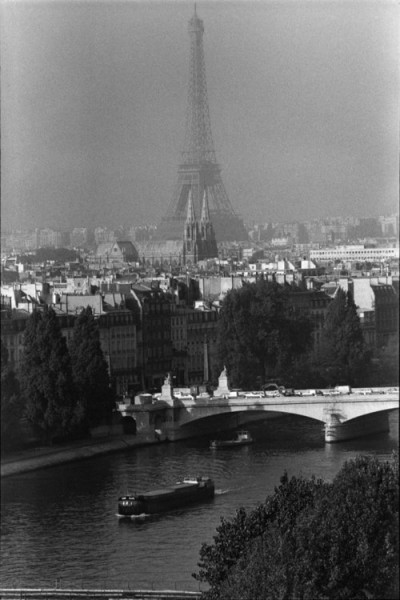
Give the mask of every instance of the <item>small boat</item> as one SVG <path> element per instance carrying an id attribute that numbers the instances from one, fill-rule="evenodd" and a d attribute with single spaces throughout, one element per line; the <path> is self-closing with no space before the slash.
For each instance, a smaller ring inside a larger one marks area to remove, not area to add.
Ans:
<path id="1" fill-rule="evenodd" d="M 235 447 L 243 445 L 247 445 L 253 443 L 253 440 L 250 434 L 247 430 L 241 430 L 236 433 L 236 438 L 232 440 L 212 440 L 210 444 L 210 448 L 213 449 L 231 447 Z"/>
<path id="2" fill-rule="evenodd" d="M 199 477 L 195 478 L 186 478 L 170 486 L 163 488 L 138 494 L 122 496 L 118 499 L 118 516 L 123 517 L 127 517 L 144 514 L 154 514 L 185 506 L 190 503 L 199 502 L 213 498 L 215 493 L 215 487 L 212 479 L 205 477 Z"/>

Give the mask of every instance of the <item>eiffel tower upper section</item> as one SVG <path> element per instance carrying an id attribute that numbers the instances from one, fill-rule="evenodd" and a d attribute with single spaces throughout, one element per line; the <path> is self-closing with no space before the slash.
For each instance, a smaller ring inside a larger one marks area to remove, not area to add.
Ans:
<path id="1" fill-rule="evenodd" d="M 216 159 L 211 130 L 208 102 L 203 43 L 204 26 L 202 21 L 197 15 L 195 7 L 194 15 L 189 22 L 190 48 L 190 63 L 185 138 L 182 154 L 182 161 L 178 169 L 178 177 L 173 197 L 158 230 L 158 237 L 162 239 L 182 239 L 187 211 L 188 196 L 190 189 L 195 215 L 199 218 L 201 211 L 201 205 L 205 189 L 208 195 L 210 215 L 217 241 L 244 240 L 248 237 L 242 221 L 236 214 L 231 205 L 222 181 L 220 169 Z"/>

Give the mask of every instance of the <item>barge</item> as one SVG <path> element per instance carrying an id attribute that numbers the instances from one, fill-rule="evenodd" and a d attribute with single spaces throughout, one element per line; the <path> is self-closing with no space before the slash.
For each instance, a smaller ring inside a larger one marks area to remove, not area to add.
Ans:
<path id="1" fill-rule="evenodd" d="M 149 515 L 167 511 L 194 503 L 207 500 L 213 498 L 215 493 L 215 487 L 212 479 L 205 477 L 199 477 L 195 478 L 186 478 L 170 486 L 163 488 L 138 494 L 121 496 L 118 501 L 118 516 L 123 517 L 137 516 L 143 514 Z"/>
<path id="2" fill-rule="evenodd" d="M 235 439 L 229 440 L 212 440 L 210 444 L 210 448 L 213 449 L 232 447 L 242 446 L 243 445 L 247 445 L 253 443 L 253 440 L 248 430 L 242 430 L 237 432 Z"/>

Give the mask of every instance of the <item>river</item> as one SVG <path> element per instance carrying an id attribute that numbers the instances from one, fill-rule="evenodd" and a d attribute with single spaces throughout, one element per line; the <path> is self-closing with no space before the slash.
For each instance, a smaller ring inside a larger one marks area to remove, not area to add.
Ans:
<path id="1" fill-rule="evenodd" d="M 324 444 L 320 423 L 298 417 L 289 417 L 252 424 L 249 428 L 255 440 L 254 445 L 231 449 L 209 450 L 209 437 L 140 448 L 38 471 L 5 478 L 2 482 L 1 497 L 1 556 L 0 575 L 2 587 L 53 587 L 56 582 L 63 587 L 165 588 L 200 589 L 190 575 L 196 570 L 201 542 L 211 542 L 221 516 L 229 518 L 239 506 L 251 509 L 273 492 L 285 470 L 291 475 L 316 476 L 331 481 L 345 461 L 361 454 L 375 455 L 382 459 L 389 458 L 393 450 L 398 448 L 398 410 L 390 414 L 390 432 L 337 444 Z M 130 492 L 150 489 L 174 482 L 186 475 L 210 475 L 216 483 L 217 493 L 213 501 L 145 519 L 121 520 L 116 517 L 117 496 Z"/>

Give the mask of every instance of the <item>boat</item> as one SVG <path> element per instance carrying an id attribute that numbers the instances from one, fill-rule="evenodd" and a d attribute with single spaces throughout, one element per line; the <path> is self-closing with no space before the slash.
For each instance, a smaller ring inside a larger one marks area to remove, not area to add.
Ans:
<path id="1" fill-rule="evenodd" d="M 231 440 L 212 440 L 210 444 L 210 448 L 213 449 L 230 447 L 234 447 L 251 444 L 254 441 L 250 435 L 249 431 L 245 430 L 241 430 L 236 433 L 236 438 Z"/>
<path id="2" fill-rule="evenodd" d="M 144 514 L 151 515 L 181 507 L 185 507 L 188 504 L 207 500 L 213 498 L 215 493 L 215 488 L 213 480 L 207 477 L 197 477 L 195 478 L 185 478 L 181 481 L 167 487 L 137 494 L 121 496 L 118 500 L 118 516 L 123 517 L 129 517 Z"/>

